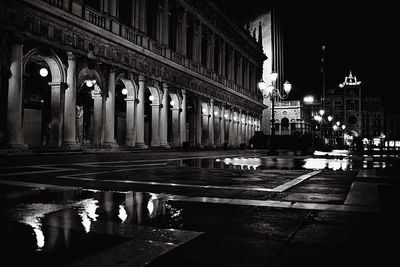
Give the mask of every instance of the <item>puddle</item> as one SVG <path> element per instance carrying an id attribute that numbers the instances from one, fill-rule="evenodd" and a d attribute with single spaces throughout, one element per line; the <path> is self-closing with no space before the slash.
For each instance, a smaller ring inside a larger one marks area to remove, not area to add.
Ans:
<path id="1" fill-rule="evenodd" d="M 181 229 L 182 223 L 181 210 L 173 208 L 162 195 L 142 192 L 133 192 L 123 193 L 106 191 L 108 192 L 81 190 L 68 190 L 69 192 L 53 190 L 43 190 L 42 195 L 58 195 L 57 200 L 47 201 L 45 197 L 39 201 L 27 201 L 23 203 L 9 203 L 1 208 L 0 219 L 5 226 L 0 231 L 2 236 L 6 236 L 4 245 L 11 251 L 13 246 L 21 246 L 18 244 L 31 244 L 24 248 L 31 252 L 41 253 L 65 251 L 73 244 L 80 246 L 79 242 L 88 239 L 90 235 L 98 235 L 98 230 L 114 233 L 118 227 L 124 227 L 124 225 L 140 225 L 168 229 Z M 108 222 L 117 223 L 112 228 L 103 230 L 104 225 Z M 105 243 L 96 246 L 110 246 Z M 26 230 L 21 232 L 21 227 Z M 69 199 L 63 199 L 64 195 Z M 16 237 L 20 240 L 15 241 Z"/>

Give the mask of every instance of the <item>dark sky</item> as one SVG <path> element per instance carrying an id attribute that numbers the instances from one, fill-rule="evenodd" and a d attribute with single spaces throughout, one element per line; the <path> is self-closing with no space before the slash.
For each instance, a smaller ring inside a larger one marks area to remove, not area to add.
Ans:
<path id="1" fill-rule="evenodd" d="M 397 64 L 397 49 L 399 43 L 395 40 L 398 30 L 394 23 L 398 15 L 394 14 L 396 10 L 393 3 L 382 1 L 300 1 L 280 0 L 281 14 L 284 32 L 284 44 L 285 76 L 293 85 L 293 90 L 290 98 L 300 98 L 306 94 L 313 94 L 320 95 L 322 88 L 321 70 L 322 44 L 326 47 L 325 53 L 326 89 L 337 87 L 339 83 L 343 82 L 345 77 L 351 71 L 361 81 L 364 94 L 382 96 L 387 100 L 393 101 L 394 88 L 399 86 L 395 83 L 396 76 L 394 70 Z M 268 5 L 265 0 L 230 1 L 226 0 L 216 0 L 226 10 L 234 15 L 239 21 L 244 20 L 256 10 Z"/>

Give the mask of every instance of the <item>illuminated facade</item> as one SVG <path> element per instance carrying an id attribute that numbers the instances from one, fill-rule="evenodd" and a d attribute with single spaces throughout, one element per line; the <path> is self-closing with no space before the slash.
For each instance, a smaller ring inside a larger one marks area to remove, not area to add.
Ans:
<path id="1" fill-rule="evenodd" d="M 346 125 L 346 131 L 349 136 L 363 136 L 362 111 L 362 99 L 361 82 L 357 80 L 357 79 L 350 71 L 349 76 L 345 77 L 344 82 L 339 85 L 339 88 L 333 89 L 326 92 L 325 112 L 333 117 L 334 122 L 339 121 L 341 125 Z"/>
<path id="2" fill-rule="evenodd" d="M 247 142 L 260 126 L 260 118 L 264 106 L 256 83 L 261 79 L 263 62 L 266 58 L 260 44 L 246 31 L 237 27 L 210 1 L 176 0 L 131 0 L 127 1 L 107 0 L 96 1 L 92 0 L 12 0 L 0 2 L 1 116 L 1 142 L 8 147 L 47 146 L 57 147 L 102 146 L 108 147 L 125 146 L 142 148 L 151 147 L 177 147 L 186 145 L 202 147 L 212 147 L 226 145 L 234 147 Z"/>
<path id="3" fill-rule="evenodd" d="M 302 103 L 303 102 L 298 100 L 296 101 L 280 101 L 276 103 L 275 108 L 275 135 L 303 135 L 311 133 L 312 129 L 311 118 L 311 114 L 309 106 Z"/>
<path id="4" fill-rule="evenodd" d="M 285 82 L 284 71 L 283 44 L 283 32 L 281 24 L 279 1 L 273 0 L 269 1 L 260 1 L 258 8 L 258 12 L 254 17 L 250 19 L 249 29 L 254 31 L 253 32 L 254 37 L 258 32 L 258 38 L 262 40 L 262 45 L 264 52 L 268 59 L 269 60 L 264 61 L 262 80 L 268 84 L 271 84 L 271 73 L 277 73 L 278 75 L 274 86 L 283 94 L 283 83 Z M 261 129 L 265 135 L 271 134 L 271 102 L 270 98 L 266 98 L 263 100 L 267 108 L 263 110 L 263 115 L 261 119 Z M 261 30 L 259 31 L 255 30 L 261 25 Z"/>

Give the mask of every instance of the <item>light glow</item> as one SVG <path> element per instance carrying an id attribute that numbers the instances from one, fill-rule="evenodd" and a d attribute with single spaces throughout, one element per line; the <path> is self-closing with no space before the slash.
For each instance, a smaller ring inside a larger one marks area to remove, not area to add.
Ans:
<path id="1" fill-rule="evenodd" d="M 119 212 L 118 216 L 121 220 L 123 224 L 126 220 L 128 216 L 125 208 L 124 205 L 119 205 Z"/>
<path id="2" fill-rule="evenodd" d="M 122 94 L 125 95 L 127 95 L 128 91 L 126 88 L 123 88 L 122 90 Z"/>
<path id="3" fill-rule="evenodd" d="M 48 75 L 48 70 L 45 68 L 41 68 L 39 71 L 40 76 L 45 77 L 49 76 Z"/>
<path id="4" fill-rule="evenodd" d="M 155 97 L 152 95 L 150 95 L 149 98 L 150 101 L 154 101 Z"/>

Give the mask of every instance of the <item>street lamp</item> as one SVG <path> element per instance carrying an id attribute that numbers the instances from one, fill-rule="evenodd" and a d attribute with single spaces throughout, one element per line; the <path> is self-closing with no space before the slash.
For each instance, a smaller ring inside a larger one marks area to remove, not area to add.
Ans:
<path id="1" fill-rule="evenodd" d="M 262 93 L 264 99 L 268 99 L 269 98 L 271 102 L 271 119 L 272 123 L 271 128 L 272 134 L 271 132 L 272 138 L 275 136 L 275 116 L 274 112 L 275 104 L 275 99 L 282 100 L 286 99 L 292 88 L 292 86 L 287 80 L 283 85 L 284 93 L 281 94 L 279 90 L 276 86 L 276 81 L 278 77 L 278 73 L 271 73 L 271 84 L 269 85 L 262 80 L 259 82 L 258 86 Z M 272 143 L 273 145 L 273 139 L 272 141 L 271 139 Z"/>
<path id="2" fill-rule="evenodd" d="M 292 88 L 291 84 L 287 81 L 283 84 L 284 94 L 281 94 L 278 88 L 276 88 L 276 79 L 278 78 L 278 74 L 276 73 L 271 73 L 271 84 L 269 85 L 262 80 L 259 82 L 258 86 L 262 93 L 264 99 L 268 99 L 269 98 L 271 102 L 271 117 L 272 125 L 271 127 L 272 133 L 270 134 L 275 135 L 275 116 L 274 112 L 275 104 L 275 99 L 282 100 L 286 99 Z"/>

